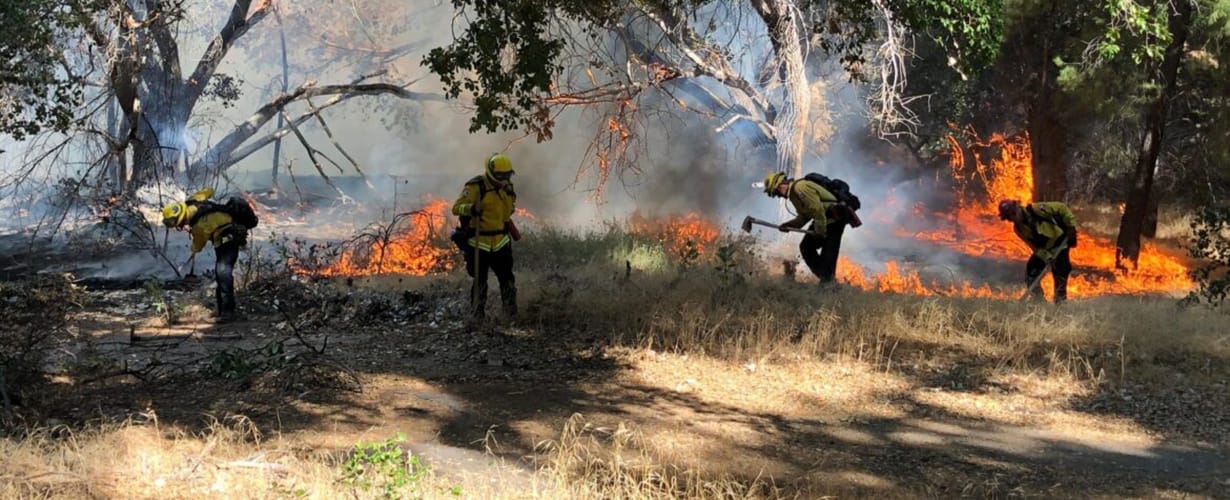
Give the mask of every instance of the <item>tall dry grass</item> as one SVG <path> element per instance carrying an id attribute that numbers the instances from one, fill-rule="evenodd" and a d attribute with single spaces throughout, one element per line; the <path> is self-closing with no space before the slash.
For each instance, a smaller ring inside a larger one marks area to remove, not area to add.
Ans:
<path id="1" fill-rule="evenodd" d="M 167 498 L 382 498 L 384 491 L 354 488 L 341 481 L 345 450 L 304 450 L 279 436 L 267 437 L 250 422 L 238 417 L 225 422 L 216 422 L 201 433 L 191 434 L 161 427 L 155 422 L 106 425 L 73 434 L 62 428 L 38 429 L 20 438 L 0 439 L 0 498 L 43 499 L 120 498 L 142 499 Z M 710 476 L 699 471 L 654 463 L 640 434 L 622 425 L 612 428 L 594 426 L 577 414 L 567 420 L 556 439 L 540 443 L 536 463 L 507 466 L 516 477 L 467 476 L 429 470 L 423 480 L 394 491 L 394 498 L 563 499 L 582 498 L 677 499 L 723 498 L 740 499 L 798 497 L 798 493 L 787 494 L 763 477 Z"/>
<path id="2" fill-rule="evenodd" d="M 568 273 L 553 273 L 543 286 L 529 293 L 531 321 L 550 331 L 571 329 L 599 331 L 616 343 L 631 347 L 702 354 L 739 362 L 838 357 L 862 361 L 887 369 L 909 354 L 960 355 L 968 362 L 1004 370 L 1061 374 L 1084 380 L 1148 376 L 1150 366 L 1164 359 L 1168 369 L 1223 372 L 1230 357 L 1230 316 L 1201 308 L 1182 309 L 1171 299 L 1118 297 L 1073 301 L 1060 307 L 981 299 L 888 295 L 845 288 L 830 290 L 758 276 L 733 279 L 729 273 L 702 267 L 680 272 L 641 274 L 625 279 L 608 269 L 575 269 Z"/>

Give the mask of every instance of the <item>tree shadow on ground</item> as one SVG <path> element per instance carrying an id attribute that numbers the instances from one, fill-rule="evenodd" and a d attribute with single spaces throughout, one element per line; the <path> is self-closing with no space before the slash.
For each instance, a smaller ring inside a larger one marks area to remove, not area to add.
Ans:
<path id="1" fill-rule="evenodd" d="M 151 384 L 100 384 L 69 389 L 75 397 L 66 401 L 78 417 L 115 417 L 156 409 L 160 422 L 189 429 L 202 429 L 215 415 L 242 414 L 283 433 L 318 430 L 343 425 L 352 429 L 421 423 L 435 428 L 440 442 L 459 448 L 484 451 L 494 437 L 499 455 L 513 462 L 533 453 L 542 437 L 518 424 L 537 422 L 555 428 L 578 412 L 606 425 L 626 421 L 648 428 L 659 425 L 693 436 L 699 445 L 683 458 L 692 463 L 706 463 L 747 484 L 764 477 L 763 467 L 772 467 L 776 484 L 806 494 L 858 493 L 872 496 L 1037 495 L 1049 497 L 1084 497 L 1093 492 L 1105 495 L 1150 495 L 1159 490 L 1226 497 L 1227 457 L 1217 450 L 1170 446 L 1103 443 L 1071 436 L 1049 436 L 1034 430 L 964 416 L 917 399 L 911 392 L 884 393 L 880 398 L 909 404 L 904 415 L 857 415 L 834 420 L 824 418 L 832 403 L 799 394 L 800 403 L 815 411 L 815 418 L 791 418 L 707 400 L 702 394 L 664 390 L 621 380 L 629 365 L 602 350 L 616 335 L 579 329 L 572 331 L 536 330 L 504 325 L 465 326 L 458 323 L 457 304 L 465 302 L 463 292 L 443 292 L 429 310 L 404 323 L 366 323 L 360 319 L 340 320 L 295 339 L 305 345 L 293 348 L 299 356 L 331 335 L 329 353 L 343 362 L 333 375 L 348 371 L 366 381 L 390 376 L 408 387 L 378 395 L 347 392 L 324 381 L 278 380 L 271 369 L 232 378 L 194 374 Z M 937 372 L 919 372 L 902 364 L 893 372 L 909 381 L 913 389 L 935 387 L 975 392 L 998 389 L 990 376 L 996 361 L 967 351 L 963 362 Z M 241 334 L 250 347 L 258 349 L 271 338 L 285 338 L 287 316 L 256 308 L 250 322 L 201 327 L 201 335 Z M 206 361 L 236 345 L 201 342 L 195 346 Z M 941 348 L 922 344 L 913 349 Z"/>

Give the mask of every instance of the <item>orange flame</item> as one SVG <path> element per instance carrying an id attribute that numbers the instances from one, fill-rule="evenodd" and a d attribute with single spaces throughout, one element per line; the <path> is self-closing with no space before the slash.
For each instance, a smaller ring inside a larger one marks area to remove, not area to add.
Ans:
<path id="1" fill-rule="evenodd" d="M 904 271 L 896 261 L 885 262 L 885 272 L 877 274 L 868 274 L 865 268 L 842 256 L 838 261 L 837 273 L 841 280 L 846 284 L 863 290 L 924 296 L 953 296 L 995 298 L 1003 299 L 1013 297 L 1010 293 L 993 289 L 988 285 L 974 285 L 968 282 L 961 282 L 944 284 L 936 283 L 926 283 L 917 271 Z"/>
<path id="2" fill-rule="evenodd" d="M 450 212 L 449 202 L 442 200 L 433 200 L 420 210 L 406 214 L 403 220 L 394 222 L 395 228 L 391 231 L 377 231 L 366 234 L 368 243 L 363 247 L 343 250 L 333 262 L 318 269 L 310 270 L 292 264 L 292 268 L 301 273 L 320 277 L 357 276 L 369 276 L 381 274 L 402 274 L 420 276 L 448 271 L 454 266 L 451 257 L 453 250 L 444 232 Z"/>
<path id="3" fill-rule="evenodd" d="M 930 219 L 940 221 L 941 229 L 913 233 L 902 229 L 897 234 L 934 243 L 973 256 L 1026 260 L 1030 254 L 1028 247 L 1016 237 L 1008 223 L 998 220 L 996 206 L 999 200 L 1015 199 L 1024 203 L 1032 200 L 1033 186 L 1030 145 L 1027 136 L 1008 138 L 997 134 L 987 140 L 973 144 L 978 148 L 997 147 L 1000 153 L 988 163 L 978 161 L 976 156 L 967 154 L 954 137 L 948 137 L 951 156 L 950 165 L 957 199 L 953 212 L 930 213 Z M 1180 257 L 1146 241 L 1143 246 L 1138 268 L 1129 272 L 1116 268 L 1115 246 L 1108 238 L 1093 236 L 1082 230 L 1078 247 L 1069 252 L 1075 270 L 1069 282 L 1069 297 L 1085 297 L 1112 294 L 1166 293 L 1188 291 L 1194 286 L 1186 266 Z M 926 216 L 925 209 L 916 206 L 915 215 Z M 1050 291 L 1049 275 L 1040 286 Z M 978 287 L 971 295 L 984 296 Z M 976 158 L 972 165 L 966 165 L 969 157 Z"/>
<path id="4" fill-rule="evenodd" d="M 645 235 L 660 241 L 671 255 L 686 260 L 705 255 L 711 252 L 720 234 L 718 227 L 695 212 L 691 212 L 681 217 L 675 216 L 653 219 L 649 219 L 635 212 L 629 219 L 628 226 L 630 232 Z"/>

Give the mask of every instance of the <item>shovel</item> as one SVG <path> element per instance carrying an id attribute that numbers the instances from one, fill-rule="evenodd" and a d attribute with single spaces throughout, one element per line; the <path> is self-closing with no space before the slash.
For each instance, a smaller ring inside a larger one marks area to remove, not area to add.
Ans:
<path id="1" fill-rule="evenodd" d="M 1032 280 L 1025 292 L 1020 299 L 1021 303 L 1027 301 L 1033 291 L 1040 283 L 1043 278 L 1051 268 L 1054 261 L 1062 251 L 1066 249 L 1068 245 L 1064 244 L 1056 248 L 1053 256 L 1045 261 L 1045 266 L 1039 275 Z"/>
<path id="2" fill-rule="evenodd" d="M 790 232 L 797 232 L 805 234 L 813 235 L 817 234 L 812 231 L 796 228 L 783 228 L 777 224 L 747 216 L 743 221 L 740 228 L 745 232 L 751 233 L 752 224 L 760 225 Z"/>

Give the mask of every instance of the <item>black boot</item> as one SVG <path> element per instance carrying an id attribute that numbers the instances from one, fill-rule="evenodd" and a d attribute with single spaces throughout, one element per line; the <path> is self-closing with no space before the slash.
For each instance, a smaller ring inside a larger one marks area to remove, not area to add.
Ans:
<path id="1" fill-rule="evenodd" d="M 1054 304 L 1059 305 L 1065 303 L 1067 299 L 1067 277 L 1055 277 L 1054 284 Z"/>
<path id="2" fill-rule="evenodd" d="M 218 298 L 218 306 L 216 318 L 216 322 L 221 323 L 227 323 L 238 319 L 236 311 L 236 303 L 234 297 L 220 294 Z"/>
<path id="3" fill-rule="evenodd" d="M 501 298 L 504 314 L 510 319 L 515 319 L 518 313 L 516 294 L 517 294 L 517 290 L 515 286 L 501 286 Z"/>
<path id="4" fill-rule="evenodd" d="M 486 284 L 480 284 L 477 280 L 472 284 L 470 301 L 471 309 L 471 316 L 475 319 L 482 320 L 485 316 L 485 309 L 488 292 Z"/>

